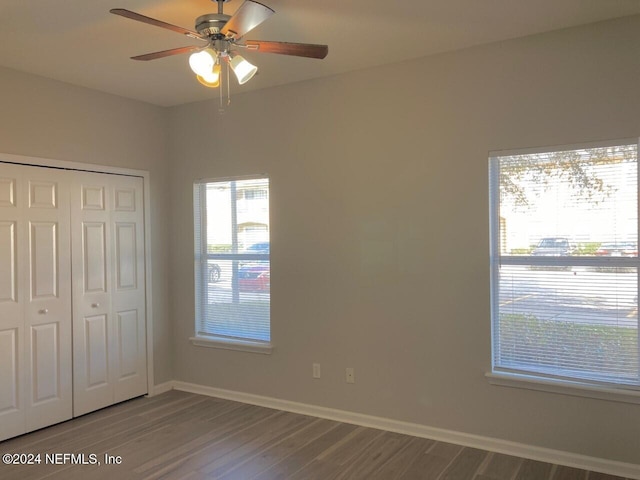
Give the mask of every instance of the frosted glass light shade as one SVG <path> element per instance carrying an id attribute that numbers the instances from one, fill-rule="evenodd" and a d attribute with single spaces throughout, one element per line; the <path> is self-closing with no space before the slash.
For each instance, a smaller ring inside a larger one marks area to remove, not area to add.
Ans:
<path id="1" fill-rule="evenodd" d="M 248 81 L 254 76 L 257 71 L 257 67 L 252 64 L 239 55 L 235 55 L 230 61 L 230 65 L 236 76 L 240 85 L 244 84 Z"/>
<path id="2" fill-rule="evenodd" d="M 189 56 L 189 65 L 193 72 L 200 76 L 205 77 L 211 74 L 213 68 L 216 62 L 216 53 L 212 49 L 208 48 L 195 53 Z"/>

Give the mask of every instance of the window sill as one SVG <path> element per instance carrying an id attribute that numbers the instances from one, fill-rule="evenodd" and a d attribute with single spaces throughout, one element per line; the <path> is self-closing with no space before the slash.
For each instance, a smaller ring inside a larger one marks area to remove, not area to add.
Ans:
<path id="1" fill-rule="evenodd" d="M 578 382 L 563 381 L 541 377 L 502 372 L 490 372 L 485 374 L 490 384 L 501 386 L 527 389 L 567 395 L 584 397 L 596 399 L 628 403 L 636 404 L 640 404 L 640 392 L 635 390 L 630 390 L 622 388 L 606 388 Z"/>
<path id="2" fill-rule="evenodd" d="M 190 338 L 191 343 L 196 346 L 240 351 L 259 354 L 264 354 L 268 355 L 272 353 L 273 347 L 271 343 L 260 342 L 247 340 L 235 340 L 219 337 L 213 337 L 197 336 Z"/>

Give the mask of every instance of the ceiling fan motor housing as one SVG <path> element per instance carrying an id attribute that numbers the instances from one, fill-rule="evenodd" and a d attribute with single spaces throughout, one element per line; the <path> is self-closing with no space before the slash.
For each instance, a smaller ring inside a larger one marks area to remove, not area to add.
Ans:
<path id="1" fill-rule="evenodd" d="M 196 21 L 195 28 L 197 32 L 204 36 L 210 37 L 214 36 L 221 35 L 220 31 L 232 16 L 224 14 L 206 14 L 197 18 Z"/>

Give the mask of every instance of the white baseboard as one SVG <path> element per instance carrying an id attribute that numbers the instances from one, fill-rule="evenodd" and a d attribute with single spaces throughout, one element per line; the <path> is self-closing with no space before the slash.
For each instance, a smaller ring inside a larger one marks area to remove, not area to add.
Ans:
<path id="1" fill-rule="evenodd" d="M 175 387 L 175 382 L 173 381 L 169 381 L 164 383 L 157 385 L 154 386 L 152 391 L 149 392 L 148 396 L 153 396 L 173 390 Z"/>
<path id="2" fill-rule="evenodd" d="M 634 479 L 640 480 L 640 465 L 620 462 L 535 446 L 488 437 L 453 431 L 385 418 L 295 402 L 269 397 L 222 389 L 179 381 L 173 381 L 159 385 L 153 390 L 156 394 L 173 389 L 291 412 L 408 435 L 436 440 L 539 461 L 572 467 Z"/>

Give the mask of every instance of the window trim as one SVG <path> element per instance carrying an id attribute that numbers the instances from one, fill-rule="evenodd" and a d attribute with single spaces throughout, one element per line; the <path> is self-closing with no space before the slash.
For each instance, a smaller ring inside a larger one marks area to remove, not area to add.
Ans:
<path id="1" fill-rule="evenodd" d="M 273 351 L 274 346 L 272 340 L 263 341 L 237 337 L 228 337 L 219 335 L 203 333 L 198 331 L 202 307 L 196 299 L 202 298 L 203 293 L 196 291 L 194 300 L 195 316 L 193 324 L 195 334 L 189 338 L 190 343 L 195 346 L 270 355 Z M 207 285 L 206 279 L 207 271 L 202 266 L 203 251 L 206 260 L 214 259 L 237 260 L 270 260 L 270 254 L 227 254 L 223 255 L 215 254 L 209 254 L 206 249 L 206 239 L 201 233 L 199 237 L 194 238 L 194 258 L 194 289 L 205 289 Z M 206 178 L 196 179 L 193 183 L 194 190 L 198 188 L 200 206 L 205 205 L 205 208 L 200 208 L 198 218 L 195 211 L 196 205 L 193 205 L 193 212 L 194 222 L 198 221 L 200 232 L 207 231 L 206 206 L 206 198 L 199 186 L 211 183 L 267 179 L 270 187 L 271 181 L 266 172 L 254 175 L 234 176 L 214 178 Z M 194 223 L 194 237 L 196 232 Z M 269 329 L 271 337 L 271 325 Z"/>
<path id="2" fill-rule="evenodd" d="M 486 372 L 485 376 L 487 380 L 491 385 L 516 388 L 582 397 L 634 404 L 640 404 L 640 392 L 636 390 L 627 389 L 620 387 L 606 387 L 574 381 L 549 378 L 532 374 L 528 375 L 503 371 Z"/>
<path id="3" fill-rule="evenodd" d="M 602 148 L 634 144 L 638 146 L 638 183 L 640 187 L 640 137 L 630 137 L 622 139 L 543 147 L 490 151 L 488 155 L 489 198 L 490 286 L 490 301 L 491 371 L 485 373 L 485 377 L 491 385 L 510 387 L 635 404 L 640 404 L 640 387 L 594 381 L 593 383 L 576 379 L 557 377 L 546 377 L 543 373 L 533 372 L 528 373 L 522 370 L 512 371 L 508 368 L 496 366 L 496 351 L 499 347 L 496 343 L 496 317 L 499 313 L 499 269 L 500 263 L 508 265 L 522 265 L 551 264 L 561 266 L 574 265 L 576 261 L 559 257 L 545 258 L 526 256 L 516 256 L 500 255 L 500 196 L 499 181 L 500 169 L 494 165 L 499 157 L 518 155 L 598 148 Z M 628 266 L 627 258 L 622 257 L 584 258 L 579 260 L 590 266 Z M 637 197 L 638 220 L 638 237 L 640 240 L 640 190 Z M 638 292 L 640 296 L 640 266 L 635 265 L 638 271 Z M 638 332 L 640 351 L 640 324 Z"/>
<path id="4" fill-rule="evenodd" d="M 253 353 L 270 355 L 273 351 L 273 344 L 270 342 L 261 342 L 248 340 L 226 338 L 213 335 L 209 336 L 199 335 L 197 334 L 189 339 L 193 346 L 216 348 L 226 350 L 232 350 Z"/>

